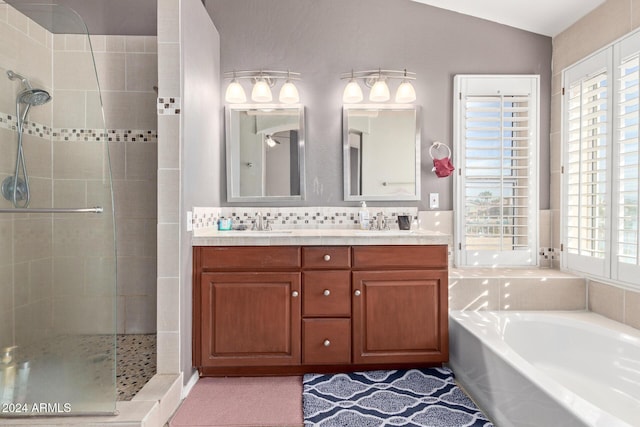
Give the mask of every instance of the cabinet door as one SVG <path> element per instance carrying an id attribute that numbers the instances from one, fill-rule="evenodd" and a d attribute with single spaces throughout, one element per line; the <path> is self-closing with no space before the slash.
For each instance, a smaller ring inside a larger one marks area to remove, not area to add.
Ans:
<path id="1" fill-rule="evenodd" d="M 300 323 L 301 319 L 300 288 L 300 273 L 291 273 L 261 272 L 257 273 L 202 273 L 201 278 L 202 328 L 201 361 L 203 366 L 250 366 L 293 365 L 300 364 Z"/>
<path id="2" fill-rule="evenodd" d="M 447 275 L 446 270 L 412 270 L 408 271 L 362 271 L 353 273 L 353 318 L 353 341 L 354 363 L 440 363 L 448 360 Z"/>

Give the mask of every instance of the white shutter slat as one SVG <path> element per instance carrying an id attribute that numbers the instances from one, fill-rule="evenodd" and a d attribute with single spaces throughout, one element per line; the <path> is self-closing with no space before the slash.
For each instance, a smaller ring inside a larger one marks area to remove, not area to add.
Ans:
<path id="1" fill-rule="evenodd" d="M 638 173 L 640 166 L 638 161 L 639 101 L 640 60 L 637 54 L 628 58 L 619 65 L 618 94 L 616 109 L 618 113 L 616 122 L 617 171 L 618 178 L 617 218 L 615 222 L 616 236 L 615 255 L 617 262 L 636 266 L 640 265 L 640 252 L 638 246 L 638 239 L 640 215 L 639 192 L 640 187 Z"/>
<path id="2" fill-rule="evenodd" d="M 606 71 L 575 81 L 569 89 L 569 126 L 571 130 L 567 144 L 568 161 L 566 170 L 567 192 L 566 212 L 568 228 L 567 249 L 569 253 L 580 254 L 598 257 L 604 256 L 603 247 L 606 242 L 603 228 L 604 222 L 604 212 L 600 207 L 604 205 L 607 193 L 606 164 L 606 148 L 608 112 L 607 107 L 608 88 Z"/>
<path id="3" fill-rule="evenodd" d="M 527 135 L 530 130 L 530 97 L 483 96 L 481 97 L 467 97 L 465 101 L 466 109 L 463 126 L 466 138 L 464 164 L 466 193 L 465 212 L 469 218 L 465 229 L 464 244 L 467 249 L 483 249 L 491 248 L 498 251 L 515 251 L 528 249 L 529 228 L 527 221 L 529 215 L 515 215 L 513 209 L 526 209 L 529 199 L 527 192 L 528 187 L 530 139 Z M 522 232 L 507 231 L 516 229 Z"/>

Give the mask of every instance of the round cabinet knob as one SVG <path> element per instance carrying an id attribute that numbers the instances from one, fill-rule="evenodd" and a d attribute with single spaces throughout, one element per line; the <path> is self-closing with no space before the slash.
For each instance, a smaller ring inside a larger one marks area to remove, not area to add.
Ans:
<path id="1" fill-rule="evenodd" d="M 291 295 L 295 298 L 299 296 L 299 293 L 297 291 L 293 291 Z"/>
<path id="2" fill-rule="evenodd" d="M 355 296 L 359 296 L 361 295 L 361 291 L 360 290 L 356 290 L 354 293 Z"/>
<path id="3" fill-rule="evenodd" d="M 323 257 L 324 261 L 328 261 L 327 262 L 331 260 L 331 256 L 329 254 L 325 254 Z"/>
<path id="4" fill-rule="evenodd" d="M 330 291 L 329 289 L 325 289 L 323 292 L 324 297 L 325 296 L 329 296 L 331 292 Z"/>
<path id="5" fill-rule="evenodd" d="M 327 338 L 326 340 L 324 340 L 323 344 L 325 347 L 329 347 L 331 343 L 330 342 Z"/>

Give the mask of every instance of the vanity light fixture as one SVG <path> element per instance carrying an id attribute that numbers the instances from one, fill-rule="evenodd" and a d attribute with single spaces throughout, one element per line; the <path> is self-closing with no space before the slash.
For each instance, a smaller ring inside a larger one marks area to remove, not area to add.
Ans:
<path id="1" fill-rule="evenodd" d="M 251 99 L 256 102 L 271 102 L 273 97 L 269 83 L 265 79 L 261 78 L 255 82 L 253 87 L 251 95 Z"/>
<path id="2" fill-rule="evenodd" d="M 376 70 L 362 71 L 344 73 L 340 79 L 350 79 L 343 93 L 343 103 L 357 103 L 363 100 L 363 95 L 359 85 L 357 79 L 363 80 L 366 86 L 371 88 L 369 95 L 369 100 L 373 102 L 388 102 L 391 98 L 390 91 L 387 81 L 396 79 L 402 81 L 396 92 L 395 99 L 395 103 L 410 103 L 416 101 L 416 92 L 409 80 L 416 80 L 415 74 L 406 70 L 384 70 L 380 69 Z"/>
<path id="3" fill-rule="evenodd" d="M 294 104 L 299 102 L 299 93 L 292 80 L 300 80 L 300 73 L 285 71 L 261 70 L 246 70 L 244 71 L 224 72 L 224 78 L 232 79 L 225 93 L 225 101 L 229 103 L 242 103 L 246 102 L 246 96 L 243 88 L 239 81 L 243 79 L 250 79 L 253 85 L 251 93 L 251 99 L 255 102 L 271 102 L 273 98 L 271 90 L 279 79 L 286 81 L 281 88 L 279 94 L 279 102 L 287 104 Z"/>
<path id="4" fill-rule="evenodd" d="M 410 103 L 416 101 L 416 95 L 415 90 L 412 84 L 407 80 L 406 71 L 405 69 L 405 77 L 396 92 L 395 101 L 397 103 Z"/>
<path id="5" fill-rule="evenodd" d="M 299 102 L 299 93 L 295 85 L 291 82 L 290 73 L 288 72 L 287 79 L 284 84 L 280 89 L 279 98 L 280 102 L 287 104 L 293 104 Z"/>
<path id="6" fill-rule="evenodd" d="M 363 99 L 363 93 L 361 88 L 354 76 L 353 70 L 352 72 L 350 80 L 345 89 L 343 93 L 343 102 L 348 104 L 361 102 Z"/>
<path id="7" fill-rule="evenodd" d="M 376 80 L 374 84 L 371 88 L 369 95 L 369 100 L 373 102 L 387 102 L 390 98 L 390 91 L 388 86 L 384 78 L 381 77 Z"/>
<path id="8" fill-rule="evenodd" d="M 246 95 L 242 87 L 234 76 L 234 78 L 226 89 L 225 98 L 229 103 L 246 103 Z"/>

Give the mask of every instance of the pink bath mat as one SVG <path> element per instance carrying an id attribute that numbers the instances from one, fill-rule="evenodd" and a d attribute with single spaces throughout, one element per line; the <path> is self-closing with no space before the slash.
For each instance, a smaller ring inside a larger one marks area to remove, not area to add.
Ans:
<path id="1" fill-rule="evenodd" d="M 299 375 L 290 377 L 255 377 L 201 378 L 181 405 L 170 422 L 170 427 L 258 427 L 262 426 L 299 427 L 303 425 L 302 410 L 302 379 Z"/>

